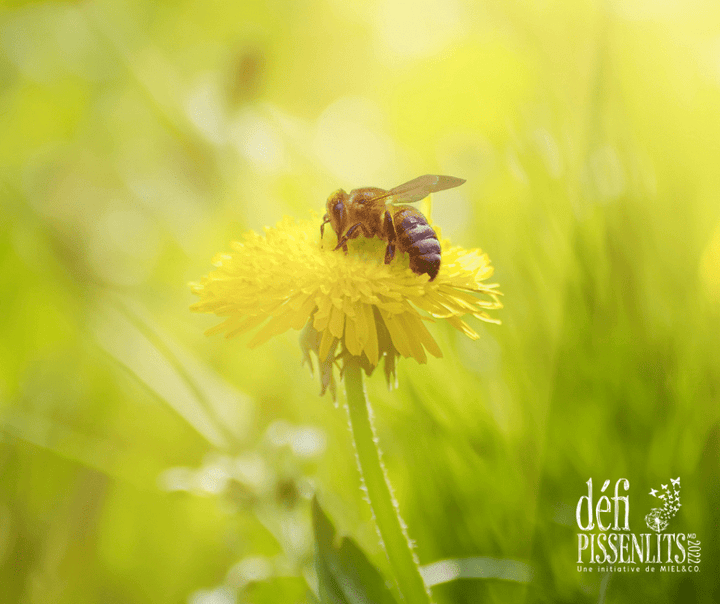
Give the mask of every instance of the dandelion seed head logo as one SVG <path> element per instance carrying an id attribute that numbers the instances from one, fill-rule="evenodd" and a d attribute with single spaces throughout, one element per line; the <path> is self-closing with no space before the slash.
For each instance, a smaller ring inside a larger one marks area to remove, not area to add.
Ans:
<path id="1" fill-rule="evenodd" d="M 660 490 L 652 488 L 649 494 L 663 502 L 662 507 L 655 507 L 644 517 L 648 528 L 658 533 L 664 531 L 667 527 L 669 522 L 677 513 L 681 506 L 680 499 L 680 477 L 670 480 L 671 489 L 668 484 L 661 484 Z"/>

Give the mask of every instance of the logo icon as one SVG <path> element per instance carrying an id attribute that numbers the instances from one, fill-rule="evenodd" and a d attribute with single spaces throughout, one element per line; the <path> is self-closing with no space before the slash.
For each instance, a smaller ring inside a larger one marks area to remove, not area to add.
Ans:
<path id="1" fill-rule="evenodd" d="M 672 489 L 666 484 L 661 484 L 661 490 L 651 489 L 649 494 L 654 497 L 663 501 L 662 507 L 654 507 L 645 517 L 646 525 L 658 534 L 667 528 L 670 519 L 674 517 L 681 506 L 680 499 L 680 477 L 670 480 Z"/>

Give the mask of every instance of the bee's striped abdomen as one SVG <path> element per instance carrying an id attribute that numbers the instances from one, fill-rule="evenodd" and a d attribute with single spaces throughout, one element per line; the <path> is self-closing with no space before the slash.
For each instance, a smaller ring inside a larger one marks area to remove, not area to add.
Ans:
<path id="1" fill-rule="evenodd" d="M 441 248 L 435 232 L 421 213 L 413 208 L 405 206 L 398 208 L 394 216 L 394 222 L 398 249 L 409 254 L 410 268 L 417 274 L 427 273 L 432 281 L 435 278 L 440 268 L 441 256 Z"/>

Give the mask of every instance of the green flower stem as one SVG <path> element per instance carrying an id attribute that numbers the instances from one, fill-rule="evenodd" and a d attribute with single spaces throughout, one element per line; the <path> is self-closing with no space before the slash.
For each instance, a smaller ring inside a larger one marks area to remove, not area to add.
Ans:
<path id="1" fill-rule="evenodd" d="M 365 485 L 368 499 L 398 587 L 406 602 L 413 604 L 431 604 L 430 594 L 420 573 L 418 561 L 414 553 L 389 482 L 386 470 L 382 462 L 372 421 L 372 413 L 364 388 L 361 366 L 351 356 L 344 366 L 344 378 L 350 423 L 361 475 Z"/>

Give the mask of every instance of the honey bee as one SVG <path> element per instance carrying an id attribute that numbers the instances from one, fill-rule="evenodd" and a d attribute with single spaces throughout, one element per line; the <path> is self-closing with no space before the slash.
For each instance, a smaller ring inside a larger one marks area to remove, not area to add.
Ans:
<path id="1" fill-rule="evenodd" d="M 428 274 L 431 281 L 437 276 L 441 261 L 441 248 L 436 234 L 423 214 L 412 206 L 398 204 L 419 202 L 431 193 L 456 187 L 464 183 L 464 179 L 439 175 L 423 175 L 389 190 L 372 187 L 353 189 L 349 194 L 340 189 L 331 194 L 327 201 L 327 210 L 320 228 L 323 237 L 325 224 L 330 223 L 339 240 L 334 250 L 342 248 L 347 254 L 347 241 L 360 235 L 370 238 L 376 236 L 387 242 L 384 261 L 386 265 L 394 259 L 396 249 L 408 253 L 410 269 L 419 274 Z"/>

